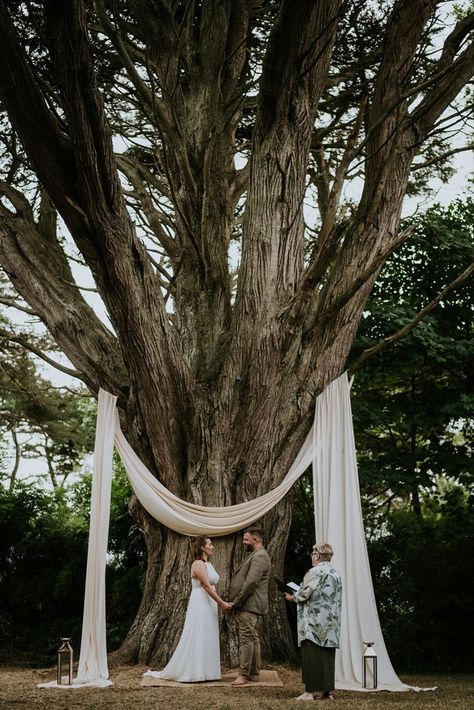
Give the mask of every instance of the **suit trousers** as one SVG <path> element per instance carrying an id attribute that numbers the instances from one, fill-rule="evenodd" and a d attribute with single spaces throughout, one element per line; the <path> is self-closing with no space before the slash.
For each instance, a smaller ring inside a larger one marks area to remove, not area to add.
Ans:
<path id="1" fill-rule="evenodd" d="M 260 642 L 258 628 L 260 615 L 246 611 L 237 611 L 237 619 L 239 634 L 239 665 L 240 674 L 244 676 L 254 676 L 259 675 L 261 666 L 261 661 Z"/>

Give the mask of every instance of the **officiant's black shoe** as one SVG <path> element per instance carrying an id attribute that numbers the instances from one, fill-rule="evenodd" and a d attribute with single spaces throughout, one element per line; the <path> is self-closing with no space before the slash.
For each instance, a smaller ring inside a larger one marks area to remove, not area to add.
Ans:
<path id="1" fill-rule="evenodd" d="M 326 691 L 322 693 L 321 699 L 326 700 L 334 701 L 335 699 L 331 691 Z"/>

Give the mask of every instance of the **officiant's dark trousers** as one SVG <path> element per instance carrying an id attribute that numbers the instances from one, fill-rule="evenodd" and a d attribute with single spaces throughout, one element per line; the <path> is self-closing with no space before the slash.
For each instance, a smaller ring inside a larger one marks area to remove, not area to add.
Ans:
<path id="1" fill-rule="evenodd" d="M 251 612 L 245 611 L 239 611 L 237 614 L 237 619 L 239 631 L 239 656 L 240 674 L 244 676 L 255 676 L 259 675 L 261 666 L 261 660 L 260 643 L 258 629 L 260 616 Z"/>
<path id="2" fill-rule="evenodd" d="M 310 640 L 304 639 L 301 644 L 302 678 L 306 692 L 322 691 L 327 693 L 334 689 L 335 667 L 335 648 L 318 646 Z"/>

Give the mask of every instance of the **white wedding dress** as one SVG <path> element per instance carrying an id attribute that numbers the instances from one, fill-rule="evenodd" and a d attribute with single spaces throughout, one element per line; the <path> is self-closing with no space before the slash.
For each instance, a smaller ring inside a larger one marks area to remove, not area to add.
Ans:
<path id="1" fill-rule="evenodd" d="M 192 589 L 188 605 L 184 626 L 181 637 L 174 653 L 165 668 L 161 671 L 148 671 L 143 675 L 161 679 L 185 682 L 196 682 L 208 680 L 217 680 L 221 678 L 218 616 L 218 607 L 216 602 L 210 597 L 197 579 L 192 578 Z M 219 580 L 219 576 L 211 563 L 206 561 L 207 570 L 210 584 L 215 586 Z"/>

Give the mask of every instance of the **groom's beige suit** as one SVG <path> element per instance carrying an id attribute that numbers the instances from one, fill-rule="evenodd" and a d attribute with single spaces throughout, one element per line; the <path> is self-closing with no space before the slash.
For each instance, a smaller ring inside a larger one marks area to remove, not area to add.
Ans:
<path id="1" fill-rule="evenodd" d="M 233 604 L 236 612 L 239 629 L 240 661 L 240 674 L 247 677 L 259 676 L 260 671 L 260 643 L 257 625 L 260 617 L 268 613 L 268 587 L 271 569 L 271 561 L 267 552 L 263 547 L 247 555 L 235 572 L 231 580 L 229 597 Z"/>

